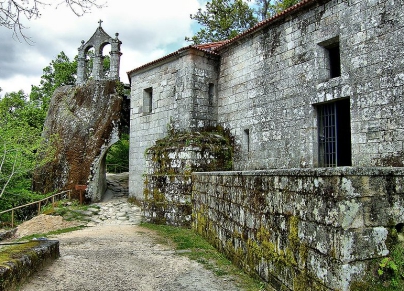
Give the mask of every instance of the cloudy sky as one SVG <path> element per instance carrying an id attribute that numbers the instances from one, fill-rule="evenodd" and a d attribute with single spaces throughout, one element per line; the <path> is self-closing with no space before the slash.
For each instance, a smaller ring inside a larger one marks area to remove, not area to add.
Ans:
<path id="1" fill-rule="evenodd" d="M 24 21 L 24 25 L 29 28 L 23 32 L 30 37 L 33 43 L 29 44 L 20 39 L 13 38 L 13 32 L 0 26 L 0 86 L 3 90 L 2 94 L 22 89 L 28 94 L 32 85 L 39 85 L 42 70 L 62 51 L 72 60 L 77 54 L 77 49 L 81 44 L 81 40 L 87 41 L 95 31 L 98 26 L 98 20 L 103 19 L 102 27 L 110 36 L 114 37 L 117 31 L 122 42 L 121 50 L 123 54 L 121 58 L 121 81 L 128 83 L 126 72 L 155 59 L 161 57 L 189 44 L 183 40 L 185 36 L 192 36 L 197 29 L 196 23 L 189 16 L 197 11 L 199 7 L 204 7 L 206 0 L 106 0 L 106 7 L 99 9 L 93 9 L 91 13 L 78 17 L 73 14 L 70 9 L 64 6 L 43 8 L 41 18 L 29 21 Z M 54 0 L 49 2 L 58 2 Z"/>

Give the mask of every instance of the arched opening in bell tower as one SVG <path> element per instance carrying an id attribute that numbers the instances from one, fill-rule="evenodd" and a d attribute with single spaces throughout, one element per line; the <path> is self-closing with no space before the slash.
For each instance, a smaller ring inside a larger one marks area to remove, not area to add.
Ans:
<path id="1" fill-rule="evenodd" d="M 95 50 L 94 47 L 90 46 L 85 52 L 85 78 L 86 80 L 90 79 L 93 74 L 93 59 L 95 54 Z"/>
<path id="2" fill-rule="evenodd" d="M 106 43 L 100 47 L 100 53 L 102 61 L 102 77 L 103 79 L 107 79 L 109 78 L 111 63 L 111 56 L 110 58 L 111 52 L 111 45 L 110 43 Z"/>

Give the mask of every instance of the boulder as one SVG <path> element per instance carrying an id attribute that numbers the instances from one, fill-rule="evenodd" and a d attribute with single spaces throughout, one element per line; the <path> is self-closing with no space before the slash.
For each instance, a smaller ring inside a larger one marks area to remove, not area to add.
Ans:
<path id="1" fill-rule="evenodd" d="M 43 193 L 64 190 L 72 190 L 73 198 L 79 198 L 79 191 L 74 190 L 76 185 L 87 185 L 85 196 L 86 200 L 93 201 L 100 201 L 106 189 L 105 168 L 105 158 L 108 148 L 119 139 L 119 132 L 121 120 L 121 113 L 124 99 L 116 91 L 116 81 L 105 81 L 90 81 L 83 85 L 75 86 L 64 86 L 56 89 L 52 98 L 44 127 L 43 136 L 44 143 L 51 145 L 52 156 L 47 158 L 47 162 L 35 171 L 33 185 L 35 191 Z"/>

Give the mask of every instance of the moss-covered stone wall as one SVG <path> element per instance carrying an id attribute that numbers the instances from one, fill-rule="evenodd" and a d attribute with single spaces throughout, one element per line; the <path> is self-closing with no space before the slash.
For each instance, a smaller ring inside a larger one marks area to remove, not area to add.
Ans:
<path id="1" fill-rule="evenodd" d="M 51 261 L 56 259 L 60 256 L 59 249 L 59 242 L 51 240 L 39 240 L 35 241 L 32 241 L 25 243 L 7 246 L 3 246 L 0 257 L 0 290 L 17 290 L 20 283 L 25 281 L 28 277 L 37 271 Z"/>
<path id="2" fill-rule="evenodd" d="M 383 257 L 389 254 L 389 246 L 388 241 L 390 230 L 404 222 L 404 168 L 352 168 L 271 170 L 265 171 L 197 173 L 192 174 L 193 186 L 192 194 L 193 210 L 193 228 L 249 273 L 262 278 L 277 290 L 349 290 L 351 282 L 364 280 L 368 265 L 373 259 Z"/>
<path id="3" fill-rule="evenodd" d="M 210 131 L 181 133 L 173 133 L 163 139 L 157 141 L 155 145 L 146 151 L 146 167 L 147 173 L 144 178 L 143 203 L 144 217 L 149 221 L 156 223 L 189 226 L 191 222 L 192 207 L 191 200 L 192 181 L 191 177 L 191 173 L 197 171 L 202 172 L 216 170 L 231 170 L 232 164 L 232 155 L 233 151 L 230 138 L 226 137 L 219 129 Z"/>

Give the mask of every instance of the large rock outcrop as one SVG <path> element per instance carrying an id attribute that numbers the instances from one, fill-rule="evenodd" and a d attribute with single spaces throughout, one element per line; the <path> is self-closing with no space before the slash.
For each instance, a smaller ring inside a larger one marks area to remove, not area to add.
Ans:
<path id="1" fill-rule="evenodd" d="M 105 156 L 109 147 L 119 139 L 119 132 L 123 99 L 116 91 L 116 81 L 92 81 L 80 86 L 66 86 L 58 88 L 53 95 L 44 128 L 43 137 L 46 143 L 52 143 L 55 157 L 44 166 L 36 170 L 34 176 L 34 190 L 45 193 L 57 190 L 72 190 L 73 197 L 79 197 L 79 193 L 75 189 L 75 185 L 87 185 L 87 190 L 85 196 L 87 200 L 96 201 L 100 200 L 106 188 L 105 171 Z"/>

